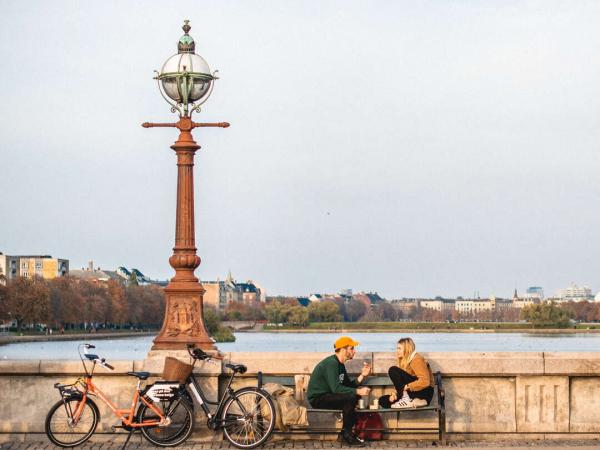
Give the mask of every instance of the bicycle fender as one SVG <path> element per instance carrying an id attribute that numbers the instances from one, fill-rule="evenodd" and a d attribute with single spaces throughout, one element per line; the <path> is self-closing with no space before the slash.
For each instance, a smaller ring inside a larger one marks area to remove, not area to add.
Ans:
<path id="1" fill-rule="evenodd" d="M 95 411 L 97 415 L 98 419 L 98 423 L 99 423 L 101 419 L 101 415 L 98 407 L 95 402 L 91 399 L 90 400 L 89 395 L 86 400 L 86 403 L 90 405 Z"/>

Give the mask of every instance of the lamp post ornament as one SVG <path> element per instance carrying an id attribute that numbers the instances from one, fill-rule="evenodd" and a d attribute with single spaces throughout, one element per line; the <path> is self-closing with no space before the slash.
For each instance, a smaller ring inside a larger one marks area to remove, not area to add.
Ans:
<path id="1" fill-rule="evenodd" d="M 193 166 L 195 153 L 200 147 L 194 140 L 191 132 L 194 128 L 207 127 L 229 128 L 228 122 L 212 123 L 197 123 L 192 120 L 193 112 L 200 112 L 200 107 L 211 94 L 216 76 L 216 72 L 211 73 L 208 65 L 204 59 L 195 53 L 195 42 L 189 34 L 190 28 L 189 21 L 185 20 L 183 28 L 184 34 L 178 41 L 178 53 L 168 58 L 156 78 L 160 94 L 171 106 L 171 111 L 178 114 L 179 120 L 174 123 L 142 123 L 143 128 L 162 127 L 173 127 L 178 129 L 180 133 L 178 139 L 171 147 L 176 153 L 178 171 L 175 245 L 169 263 L 175 270 L 175 275 L 165 288 L 166 306 L 164 321 L 158 336 L 154 340 L 152 350 L 186 349 L 186 343 L 193 343 L 204 350 L 216 350 L 215 345 L 206 330 L 203 317 L 203 295 L 205 291 L 194 272 L 201 262 L 195 243 Z"/>

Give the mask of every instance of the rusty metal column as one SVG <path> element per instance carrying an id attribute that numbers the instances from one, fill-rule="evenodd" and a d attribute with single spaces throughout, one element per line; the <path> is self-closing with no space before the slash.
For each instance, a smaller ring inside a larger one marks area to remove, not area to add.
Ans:
<path id="1" fill-rule="evenodd" d="M 191 129 L 198 127 L 228 127 L 229 123 L 193 123 L 189 117 L 181 117 L 176 124 L 160 124 L 144 123 L 143 127 L 177 127 L 180 131 L 179 139 L 170 147 L 176 152 L 178 171 L 175 243 L 173 254 L 169 259 L 169 263 L 175 270 L 175 275 L 165 289 L 166 301 L 165 317 L 161 331 L 154 341 L 153 350 L 185 349 L 188 342 L 206 350 L 215 350 L 216 348 L 206 330 L 203 318 L 203 295 L 205 291 L 194 272 L 201 262 L 195 243 L 194 194 L 194 183 L 193 172 L 195 152 L 200 148 L 193 139 Z"/>

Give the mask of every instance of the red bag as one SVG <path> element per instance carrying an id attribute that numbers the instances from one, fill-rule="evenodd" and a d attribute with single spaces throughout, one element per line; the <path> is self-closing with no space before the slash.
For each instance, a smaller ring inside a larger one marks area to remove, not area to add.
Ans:
<path id="1" fill-rule="evenodd" d="M 355 429 L 355 431 L 360 439 L 373 441 L 383 439 L 383 432 L 384 426 L 382 418 L 380 414 L 375 412 L 357 412 L 358 417 Z"/>

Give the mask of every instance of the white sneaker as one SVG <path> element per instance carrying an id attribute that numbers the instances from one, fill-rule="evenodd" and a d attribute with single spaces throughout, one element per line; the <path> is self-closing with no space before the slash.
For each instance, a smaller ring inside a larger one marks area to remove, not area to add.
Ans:
<path id="1" fill-rule="evenodd" d="M 396 409 L 400 409 L 413 408 L 415 407 L 413 401 L 414 400 L 409 399 L 408 401 L 403 398 L 402 398 L 391 405 L 391 408 Z"/>

